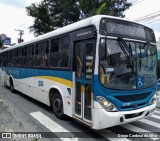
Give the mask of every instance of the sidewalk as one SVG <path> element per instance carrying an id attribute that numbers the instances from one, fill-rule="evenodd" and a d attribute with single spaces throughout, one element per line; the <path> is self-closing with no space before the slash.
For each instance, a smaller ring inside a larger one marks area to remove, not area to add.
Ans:
<path id="1" fill-rule="evenodd" d="M 9 109 L 8 111 L 9 107 L 0 97 L 0 132 L 12 132 L 15 130 L 13 129 L 18 129 L 19 126 L 15 119 L 14 119 L 12 115 L 9 111 Z"/>
<path id="2" fill-rule="evenodd" d="M 23 125 L 22 123 L 17 121 L 14 117 L 14 111 L 12 112 L 7 103 L 8 102 L 3 101 L 0 96 L 0 132 L 2 133 L 9 132 L 18 132 L 23 131 L 22 128 L 23 130 Z M 1 137 L 2 135 L 1 133 L 0 135 L 0 136 L 2 139 L 0 139 L 0 141 L 2 140 L 3 141 L 23 141 L 21 140 L 26 141 L 41 141 L 38 139 L 29 139 L 13 138 L 3 138 Z"/>
<path id="3" fill-rule="evenodd" d="M 32 119 L 29 120 L 29 118 L 25 116 L 27 115 L 17 107 L 16 108 L 16 104 L 11 101 L 5 97 L 5 93 L 7 95 L 8 93 L 5 87 L 4 90 L 0 88 L 0 141 L 54 141 L 59 141 L 59 139 L 49 138 L 34 138 L 32 137 L 28 138 L 24 138 L 22 137 L 24 136 L 18 137 L 14 136 L 12 139 L 12 134 L 10 139 L 10 137 L 8 138 L 2 138 L 2 135 L 4 135 L 4 137 L 9 134 L 4 134 L 7 133 L 17 133 L 18 136 L 18 133 L 22 133 L 23 136 L 23 133 L 28 132 L 35 133 L 44 132 L 44 130 L 39 126 L 38 126 L 37 122 L 32 121 Z M 1 93 L 2 93 L 4 94 L 1 95 Z M 11 98 L 12 100 L 12 97 L 8 97 Z"/>

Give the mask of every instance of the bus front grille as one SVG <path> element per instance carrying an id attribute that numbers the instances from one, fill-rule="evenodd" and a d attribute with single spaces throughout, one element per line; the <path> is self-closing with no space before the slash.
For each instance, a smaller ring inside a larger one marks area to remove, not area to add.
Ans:
<path id="1" fill-rule="evenodd" d="M 142 115 L 143 113 L 144 112 L 140 112 L 141 113 L 128 114 L 125 115 L 125 119 L 128 119 L 137 117 Z"/>
<path id="2" fill-rule="evenodd" d="M 121 107 L 121 109 L 129 109 L 127 108 L 138 109 L 140 107 L 145 106 L 146 103 L 139 103 L 141 104 L 136 104 L 136 108 L 135 105 L 125 106 Z"/>
<path id="3" fill-rule="evenodd" d="M 115 98 L 122 102 L 130 102 L 142 100 L 146 99 L 151 93 L 152 92 L 146 92 L 148 93 L 134 94 L 128 95 L 114 96 Z"/>

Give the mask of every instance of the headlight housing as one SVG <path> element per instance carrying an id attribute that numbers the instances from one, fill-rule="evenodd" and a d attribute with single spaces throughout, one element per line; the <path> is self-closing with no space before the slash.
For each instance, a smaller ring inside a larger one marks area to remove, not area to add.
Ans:
<path id="1" fill-rule="evenodd" d="M 113 103 L 101 96 L 97 96 L 97 100 L 100 105 L 108 112 L 116 112 L 119 110 L 117 108 Z"/>
<path id="2" fill-rule="evenodd" d="M 149 105 L 150 105 L 154 104 L 157 100 L 157 91 L 153 96 L 149 103 Z"/>

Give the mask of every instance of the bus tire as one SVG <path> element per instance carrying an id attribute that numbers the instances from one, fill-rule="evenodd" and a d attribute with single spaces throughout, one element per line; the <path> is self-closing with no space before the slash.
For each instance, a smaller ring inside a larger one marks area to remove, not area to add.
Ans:
<path id="1" fill-rule="evenodd" d="M 53 96 L 52 101 L 52 108 L 54 113 L 56 117 L 60 119 L 64 119 L 65 117 L 63 110 L 63 101 L 61 96 L 59 92 L 57 91 L 56 91 Z"/>
<path id="2" fill-rule="evenodd" d="M 13 94 L 15 91 L 13 81 L 14 80 L 10 79 L 10 89 Z"/>

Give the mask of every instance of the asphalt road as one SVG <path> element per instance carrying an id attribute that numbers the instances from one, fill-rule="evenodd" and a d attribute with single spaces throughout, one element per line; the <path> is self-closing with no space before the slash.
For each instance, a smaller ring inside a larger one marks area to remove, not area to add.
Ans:
<path id="1" fill-rule="evenodd" d="M 98 131 L 94 131 L 78 123 L 69 117 L 65 120 L 61 120 L 55 117 L 50 107 L 47 106 L 23 94 L 18 92 L 14 93 L 14 94 L 10 92 L 9 88 L 5 87 L 0 82 L 0 132 L 13 132 L 17 133 L 14 140 L 9 138 L 3 139 L 1 137 L 0 141 L 17 140 L 21 141 L 22 140 L 33 141 L 37 141 L 35 139 L 31 139 L 33 135 L 39 138 L 38 141 L 58 141 L 62 140 L 67 141 L 65 140 L 80 141 L 98 141 L 109 140 L 114 141 L 118 140 L 129 141 L 146 141 L 155 140 L 160 141 L 158 134 L 160 134 L 160 109 L 156 109 L 155 113 L 149 118 L 127 124 L 121 125 Z M 42 133 L 42 136 L 49 137 L 51 138 L 41 138 L 40 139 L 41 135 L 34 135 L 36 134 L 30 135 L 30 139 L 19 139 L 24 138 L 29 135 L 24 132 L 34 132 Z M 18 132 L 19 134 L 19 138 L 15 138 L 18 136 Z M 20 134 L 19 132 L 23 132 Z"/>

